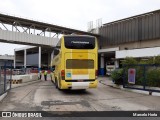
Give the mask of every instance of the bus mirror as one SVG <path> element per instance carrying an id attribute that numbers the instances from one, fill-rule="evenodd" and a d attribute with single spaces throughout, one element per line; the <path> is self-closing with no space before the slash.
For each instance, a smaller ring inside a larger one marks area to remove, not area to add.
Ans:
<path id="1" fill-rule="evenodd" d="M 55 66 L 52 66 L 52 71 L 56 70 L 55 69 Z"/>
<path id="2" fill-rule="evenodd" d="M 57 45 L 56 48 L 59 49 L 60 49 L 60 46 Z"/>
<path id="3" fill-rule="evenodd" d="M 54 55 L 58 55 L 60 51 L 59 49 L 54 49 Z"/>

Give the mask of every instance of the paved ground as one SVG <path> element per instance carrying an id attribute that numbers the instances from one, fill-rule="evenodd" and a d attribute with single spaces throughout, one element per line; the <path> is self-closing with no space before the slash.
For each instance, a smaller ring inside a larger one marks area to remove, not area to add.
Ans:
<path id="1" fill-rule="evenodd" d="M 88 89 L 85 91 L 58 91 L 50 80 L 46 81 L 42 81 L 16 88 L 12 89 L 8 94 L 6 98 L 5 97 L 1 103 L 0 101 L 0 111 L 54 111 L 126 111 L 130 110 L 134 111 L 138 110 L 153 110 L 160 111 L 160 97 L 156 96 L 152 96 L 131 92 L 125 91 L 107 86 L 107 85 L 99 83 L 98 88 L 96 89 Z M 99 78 L 99 80 L 103 80 L 106 84 L 107 83 L 106 79 Z"/>

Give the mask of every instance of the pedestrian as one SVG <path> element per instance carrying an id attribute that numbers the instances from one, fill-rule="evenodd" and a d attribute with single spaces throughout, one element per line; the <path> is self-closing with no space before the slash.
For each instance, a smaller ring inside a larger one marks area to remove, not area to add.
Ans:
<path id="1" fill-rule="evenodd" d="M 41 80 L 42 75 L 42 71 L 40 69 L 39 74 L 39 79 Z"/>
<path id="2" fill-rule="evenodd" d="M 47 80 L 47 70 L 45 70 L 44 73 L 44 78 L 46 82 Z"/>

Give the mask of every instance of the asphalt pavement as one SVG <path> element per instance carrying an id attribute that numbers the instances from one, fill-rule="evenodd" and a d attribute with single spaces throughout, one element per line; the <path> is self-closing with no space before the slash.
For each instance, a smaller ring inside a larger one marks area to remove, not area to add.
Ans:
<path id="1" fill-rule="evenodd" d="M 109 81 L 106 79 L 99 77 L 99 83 L 98 88 L 94 89 L 88 89 L 84 91 L 70 90 L 64 90 L 62 91 L 58 90 L 50 80 L 47 81 L 41 80 L 38 82 L 27 84 L 24 86 L 20 86 L 9 91 L 7 96 L 0 102 L 0 111 L 160 111 L 160 102 L 159 104 L 160 97 L 158 96 L 152 96 L 145 94 L 137 93 L 129 91 L 122 90 L 117 88 L 111 87 Z M 87 119 L 85 118 L 79 117 L 75 119 Z M 87 118 L 93 120 L 97 118 Z M 97 119 L 105 119 L 101 117 Z M 114 118 L 113 117 L 109 119 L 111 120 Z M 127 118 L 123 118 L 123 120 L 127 119 L 128 120 Z M 55 119 L 59 119 L 59 117 L 57 118 L 53 118 Z M 147 117 L 146 120 L 150 120 Z M 137 120 L 140 118 L 138 116 Z M 66 119 L 68 118 L 64 118 L 64 120 Z M 130 118 L 131 120 L 134 118 Z M 155 120 L 158 119 L 154 118 Z"/>

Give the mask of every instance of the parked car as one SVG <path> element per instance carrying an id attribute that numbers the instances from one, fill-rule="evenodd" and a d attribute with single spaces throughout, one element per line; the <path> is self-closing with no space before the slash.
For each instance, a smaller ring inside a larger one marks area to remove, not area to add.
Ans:
<path id="1" fill-rule="evenodd" d="M 106 75 L 110 76 L 111 74 L 115 69 L 115 65 L 107 65 L 106 68 Z"/>

